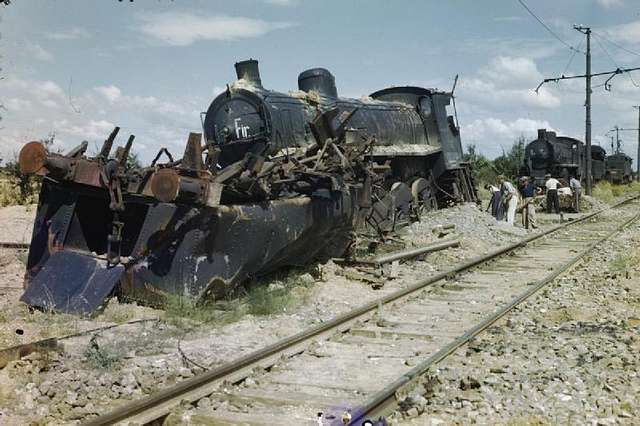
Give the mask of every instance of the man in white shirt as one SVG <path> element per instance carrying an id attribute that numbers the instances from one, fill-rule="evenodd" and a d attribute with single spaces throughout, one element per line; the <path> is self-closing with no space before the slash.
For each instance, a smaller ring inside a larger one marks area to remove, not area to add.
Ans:
<path id="1" fill-rule="evenodd" d="M 580 208 L 581 188 L 581 184 L 579 180 L 578 180 L 573 176 L 572 176 L 569 183 L 570 189 L 572 190 L 573 198 L 573 206 L 576 212 L 579 212 Z"/>
<path id="2" fill-rule="evenodd" d="M 560 186 L 560 182 L 549 174 L 545 175 L 546 198 L 547 204 L 546 208 L 547 213 L 551 213 L 553 209 L 556 214 L 560 214 L 560 208 L 558 194 L 558 187 Z"/>
<path id="3" fill-rule="evenodd" d="M 508 181 L 504 175 L 498 176 L 498 181 L 501 186 L 502 199 L 507 211 L 507 221 L 510 225 L 514 224 L 516 210 L 518 202 L 518 195 L 517 191 L 512 183 Z"/>

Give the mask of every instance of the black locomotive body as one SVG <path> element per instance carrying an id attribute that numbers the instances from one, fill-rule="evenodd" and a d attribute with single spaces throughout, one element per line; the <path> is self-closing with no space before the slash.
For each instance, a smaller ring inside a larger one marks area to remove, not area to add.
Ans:
<path id="1" fill-rule="evenodd" d="M 606 173 L 606 159 L 607 157 L 605 149 L 601 147 L 596 145 L 591 145 L 592 169 L 592 178 L 595 183 L 604 179 L 605 179 Z"/>
<path id="2" fill-rule="evenodd" d="M 571 176 L 575 176 L 579 178 L 584 177 L 585 163 L 585 152 L 583 143 L 577 139 L 561 136 L 557 136 L 555 132 L 538 129 L 538 138 L 527 145 L 525 149 L 525 168 L 524 173 L 534 178 L 537 184 L 544 182 L 544 178 L 546 174 L 550 174 L 555 177 L 567 179 Z"/>
<path id="3" fill-rule="evenodd" d="M 631 182 L 633 178 L 632 163 L 632 159 L 627 155 L 621 152 L 616 153 L 606 157 L 606 172 L 605 177 L 610 183 L 617 184 L 623 184 Z"/>
<path id="4" fill-rule="evenodd" d="M 226 91 L 215 98 L 207 110 L 204 122 L 204 131 L 207 142 L 218 147 L 221 152 L 218 162 L 223 166 L 242 159 L 248 151 L 270 156 L 286 155 L 290 152 L 307 148 L 315 143 L 324 143 L 316 140 L 309 125 L 319 113 L 336 110 L 335 119 L 348 114 L 348 127 L 377 138 L 370 159 L 387 168 L 387 188 L 398 182 L 410 185 L 421 177 L 428 185 L 421 191 L 431 194 L 441 207 L 452 199 L 456 201 L 474 201 L 476 196 L 467 166 L 463 161 L 463 152 L 458 128 L 452 116 L 446 112 L 452 101 L 452 93 L 417 87 L 394 87 L 378 91 L 362 99 L 339 98 L 333 76 L 327 69 L 315 68 L 302 72 L 298 78 L 298 90 L 286 94 L 266 89 L 262 86 L 257 61 L 247 60 L 236 64 L 237 81 L 229 85 Z"/>
<path id="5" fill-rule="evenodd" d="M 521 173 L 535 177 L 536 184 L 543 185 L 545 174 L 550 174 L 555 177 L 564 179 L 568 182 L 569 177 L 574 176 L 582 180 L 586 179 L 586 149 L 584 143 L 578 139 L 562 136 L 557 136 L 555 132 L 539 129 L 537 139 L 529 143 L 525 149 L 525 163 Z M 605 149 L 596 145 L 591 146 L 591 172 L 593 183 L 607 178 L 607 157 Z"/>

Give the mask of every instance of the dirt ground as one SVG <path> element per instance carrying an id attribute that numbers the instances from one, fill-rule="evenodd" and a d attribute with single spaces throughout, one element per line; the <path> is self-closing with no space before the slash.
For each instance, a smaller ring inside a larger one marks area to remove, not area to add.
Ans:
<path id="1" fill-rule="evenodd" d="M 64 340 L 62 348 L 43 354 L 33 354 L 21 360 L 10 362 L 0 373 L 0 424 L 22 424 L 33 421 L 42 424 L 75 424 L 81 419 L 107 411 L 117 405 L 192 376 L 206 368 L 214 367 L 393 291 L 422 277 L 516 240 L 532 231 L 500 223 L 471 203 L 449 209 L 426 214 L 421 220 L 400 231 L 398 238 L 380 251 L 408 248 L 446 239 L 460 239 L 460 247 L 431 254 L 424 258 L 394 266 L 394 279 L 379 277 L 373 272 L 340 267 L 332 262 L 305 270 L 300 270 L 265 281 L 259 289 L 249 289 L 236 299 L 219 304 L 205 312 L 190 306 L 168 306 L 167 312 L 112 300 L 104 311 L 92 318 L 79 318 L 67 315 L 30 310 L 18 300 L 21 294 L 26 253 L 0 248 L 0 348 L 48 337 L 62 336 L 102 326 L 122 324 L 115 328 L 95 334 Z M 10 224 L 0 241 L 29 241 L 34 208 L 10 207 L 0 210 L 0 221 Z M 539 214 L 542 229 L 558 222 L 559 216 Z M 451 233 L 444 235 L 431 230 L 445 224 L 455 226 Z M 464 421 L 454 414 L 445 421 Z M 132 324 L 128 322 L 142 319 L 149 320 Z"/>

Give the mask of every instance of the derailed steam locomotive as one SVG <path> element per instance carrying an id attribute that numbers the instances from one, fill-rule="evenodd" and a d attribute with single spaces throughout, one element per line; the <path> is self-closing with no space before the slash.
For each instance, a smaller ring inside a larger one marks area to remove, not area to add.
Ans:
<path id="1" fill-rule="evenodd" d="M 467 165 L 463 162 L 458 127 L 446 110 L 452 99 L 452 93 L 414 87 L 387 88 L 360 100 L 338 98 L 333 76 L 325 69 L 312 69 L 299 74 L 299 90 L 286 94 L 263 89 L 256 60 L 236 63 L 237 80 L 212 102 L 203 120 L 204 135 L 191 133 L 182 158 L 175 160 L 164 147 L 148 168 L 127 168 L 127 161 L 134 137 L 110 155 L 118 128 L 111 134 L 96 157 L 87 158 L 85 141 L 66 155 L 48 153 L 41 144 L 32 141 L 21 150 L 19 161 L 23 172 L 44 175 L 28 260 L 23 301 L 31 305 L 73 313 L 92 313 L 114 292 L 149 303 L 172 294 L 200 299 L 224 295 L 245 280 L 287 266 L 303 265 L 315 259 L 342 256 L 353 241 L 353 231 L 367 223 L 381 230 L 409 210 L 434 208 L 455 201 L 475 201 L 475 191 Z M 158 162 L 163 154 L 168 157 L 165 163 Z"/>

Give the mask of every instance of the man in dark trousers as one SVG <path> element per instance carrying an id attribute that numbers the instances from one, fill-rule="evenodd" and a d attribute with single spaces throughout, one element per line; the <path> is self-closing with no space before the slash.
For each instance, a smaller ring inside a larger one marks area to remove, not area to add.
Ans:
<path id="1" fill-rule="evenodd" d="M 580 211 L 581 187 L 581 183 L 575 176 L 571 176 L 569 184 L 570 188 L 572 192 L 573 199 L 572 200 L 574 209 L 578 214 Z"/>
<path id="2" fill-rule="evenodd" d="M 500 188 L 493 185 L 488 184 L 484 186 L 491 194 L 491 198 L 487 207 L 486 211 L 491 210 L 491 214 L 498 220 L 502 220 L 502 202 L 501 197 L 502 199 Z"/>
<path id="3" fill-rule="evenodd" d="M 526 229 L 533 228 L 533 229 L 537 228 L 535 213 L 535 205 L 534 200 L 536 193 L 536 187 L 532 181 L 527 177 L 523 177 L 521 180 L 521 186 L 520 190 L 523 198 L 523 206 L 522 211 L 523 225 Z"/>
<path id="4" fill-rule="evenodd" d="M 551 213 L 552 209 L 556 214 L 560 214 L 560 207 L 558 195 L 558 187 L 560 186 L 560 182 L 549 174 L 548 173 L 545 177 L 546 197 L 547 205 L 546 207 L 547 213 Z"/>

